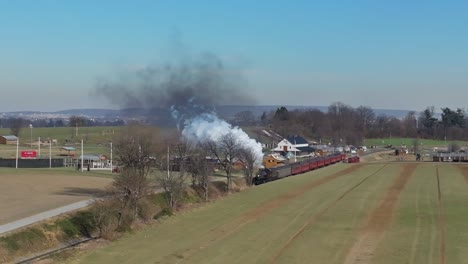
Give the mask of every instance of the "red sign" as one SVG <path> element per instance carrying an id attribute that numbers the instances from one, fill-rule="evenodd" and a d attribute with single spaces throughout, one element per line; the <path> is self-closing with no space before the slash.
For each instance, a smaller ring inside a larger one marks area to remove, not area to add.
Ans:
<path id="1" fill-rule="evenodd" d="M 21 158 L 36 158 L 37 156 L 37 151 L 33 150 L 28 150 L 26 151 L 21 151 Z"/>

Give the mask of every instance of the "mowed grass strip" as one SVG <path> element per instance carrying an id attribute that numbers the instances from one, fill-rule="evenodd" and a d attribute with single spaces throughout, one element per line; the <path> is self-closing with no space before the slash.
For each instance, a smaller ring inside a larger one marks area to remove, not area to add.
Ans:
<path id="1" fill-rule="evenodd" d="M 278 263 L 318 263 L 322 260 L 326 260 L 326 263 L 342 263 L 349 249 L 354 242 L 356 235 L 361 223 L 366 219 L 370 209 L 376 207 L 381 200 L 386 191 L 395 178 L 400 172 L 401 168 L 396 163 L 382 167 L 385 165 L 373 165 L 380 166 L 384 169 L 379 170 L 337 202 L 323 214 L 299 236 L 276 261 Z M 353 183 L 359 183 L 367 175 L 363 174 L 354 176 L 342 188 L 336 190 L 337 193 L 342 194 L 354 187 Z M 369 164 L 367 168 L 371 168 Z"/>
<path id="2" fill-rule="evenodd" d="M 184 260 L 182 263 L 218 263 L 227 261 L 229 263 L 269 263 L 275 259 L 277 253 L 288 249 L 287 245 L 291 243 L 305 226 L 309 227 L 310 221 L 332 206 L 336 200 L 340 199 L 342 194 L 363 180 L 383 167 L 381 164 L 374 166 L 367 166 L 361 167 L 357 170 L 350 172 L 345 177 L 341 177 L 322 185 L 288 201 L 288 203 L 276 208 L 263 218 L 247 226 L 228 238 L 206 250 L 202 251 L 190 258 Z"/>
<path id="3" fill-rule="evenodd" d="M 466 165 L 456 165 L 444 164 L 439 166 L 440 181 L 441 197 L 443 205 L 444 221 L 446 226 L 445 257 L 445 263 L 468 263 L 468 185 L 466 182 L 464 177 L 468 169 Z"/>
<path id="4" fill-rule="evenodd" d="M 361 226 L 357 236 L 355 242 L 346 256 L 344 263 L 372 263 L 371 260 L 378 245 L 383 237 L 385 232 L 389 227 L 392 222 L 394 213 L 399 201 L 399 197 L 416 168 L 417 164 L 411 163 L 403 164 L 401 172 L 388 189 L 379 205 L 371 210 L 364 224 Z"/>
<path id="5" fill-rule="evenodd" d="M 384 237 L 375 250 L 372 262 L 385 264 L 400 263 L 407 263 L 411 264 L 424 263 L 438 263 L 439 259 L 439 221 L 436 164 L 430 163 L 426 164 L 420 164 L 400 195 L 398 207 L 395 211 L 395 215 L 392 224 L 386 232 Z M 445 175 L 445 169 L 440 169 L 441 176 Z"/>
<path id="6" fill-rule="evenodd" d="M 180 215 L 170 219 L 161 225 L 149 227 L 142 232 L 127 236 L 106 248 L 90 254 L 84 258 L 76 261 L 78 263 L 176 263 L 186 259 L 188 263 L 197 263 L 195 259 L 199 258 L 203 259 L 203 254 L 214 255 L 221 254 L 216 250 L 212 251 L 215 246 L 220 245 L 253 223 L 259 223 L 268 218 L 275 207 L 270 208 L 267 214 L 258 214 L 257 210 L 263 211 L 262 207 L 269 204 L 280 196 L 290 200 L 296 199 L 307 192 L 304 192 L 297 196 L 291 195 L 305 186 L 332 176 L 351 167 L 359 168 L 359 166 L 348 164 L 339 164 L 256 187 L 238 194 L 234 194 L 222 200 L 189 213 Z M 232 223 L 239 223 L 237 219 L 244 219 L 248 222 L 240 229 Z M 349 176 L 345 174 L 330 181 L 324 181 L 322 186 Z M 278 227 L 265 227 L 272 232 Z M 248 243 L 254 248 L 257 243 Z M 282 207 L 289 207 L 286 202 Z M 253 220 L 245 217 L 247 216 L 253 217 Z M 241 248 L 229 249 L 230 250 L 238 250 Z M 265 241 L 258 241 L 258 243 L 265 243 Z M 232 229 L 237 230 L 232 233 Z"/>

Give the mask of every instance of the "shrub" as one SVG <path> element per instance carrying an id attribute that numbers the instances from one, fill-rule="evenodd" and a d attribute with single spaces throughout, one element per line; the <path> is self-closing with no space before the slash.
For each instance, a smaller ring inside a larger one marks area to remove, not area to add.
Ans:
<path id="1" fill-rule="evenodd" d="M 44 234 L 40 229 L 36 228 L 30 228 L 23 231 L 7 236 L 0 238 L 0 242 L 8 251 L 13 252 L 19 251 L 20 249 L 25 248 L 29 249 L 34 248 L 38 245 L 45 245 L 46 236 Z"/>
<path id="2" fill-rule="evenodd" d="M 157 205 L 146 200 L 141 200 L 138 205 L 138 215 L 143 221 L 147 222 L 153 219 L 153 218 L 158 212 L 159 207 Z"/>
<path id="3" fill-rule="evenodd" d="M 72 238 L 77 237 L 80 233 L 79 228 L 68 218 L 60 220 L 56 223 L 56 224 L 59 229 L 64 233 L 67 238 Z"/>
<path id="4" fill-rule="evenodd" d="M 115 201 L 111 200 L 99 200 L 92 206 L 91 213 L 93 217 L 93 222 L 95 226 L 99 232 L 99 236 L 105 239 L 112 240 L 115 236 L 115 232 L 118 226 L 118 205 Z"/>
<path id="5" fill-rule="evenodd" d="M 131 231 L 132 228 L 131 228 L 134 221 L 134 217 L 133 212 L 132 212 L 129 210 L 121 210 L 123 211 L 119 212 L 118 219 L 118 226 L 116 230 L 120 232 L 126 232 Z"/>
<path id="6" fill-rule="evenodd" d="M 163 218 L 172 216 L 173 214 L 173 212 L 171 208 L 165 207 L 167 208 L 164 208 L 158 213 L 154 216 L 155 217 L 153 218 L 158 220 Z"/>
<path id="7" fill-rule="evenodd" d="M 71 220 L 70 221 L 78 230 L 80 235 L 88 237 L 91 237 L 93 232 L 96 230 L 96 222 L 95 224 L 93 213 L 89 211 L 81 211 L 72 216 Z"/>

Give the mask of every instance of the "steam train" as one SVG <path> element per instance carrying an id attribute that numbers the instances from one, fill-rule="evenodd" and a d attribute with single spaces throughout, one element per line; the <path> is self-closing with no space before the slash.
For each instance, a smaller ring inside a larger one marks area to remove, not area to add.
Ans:
<path id="1" fill-rule="evenodd" d="M 257 185 L 265 183 L 286 177 L 307 172 L 313 170 L 320 168 L 346 160 L 347 158 L 346 154 L 336 153 L 337 154 L 332 154 L 322 157 L 317 157 L 281 166 L 268 169 L 260 169 L 258 174 L 253 178 L 253 184 Z"/>

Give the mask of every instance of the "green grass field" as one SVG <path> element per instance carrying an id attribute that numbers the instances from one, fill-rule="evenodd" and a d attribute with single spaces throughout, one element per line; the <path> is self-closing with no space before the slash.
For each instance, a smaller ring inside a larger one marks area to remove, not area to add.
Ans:
<path id="1" fill-rule="evenodd" d="M 120 131 L 121 127 L 78 127 L 78 135 L 75 127 L 60 127 L 48 128 L 43 127 L 39 128 L 32 128 L 32 139 L 35 144 L 40 136 L 42 140 L 53 139 L 57 139 L 60 144 L 65 144 L 66 140 L 72 143 L 76 142 L 77 143 L 81 141 L 81 139 L 87 140 L 89 144 L 101 144 L 105 142 L 109 142 L 114 134 Z M 26 127 L 21 130 L 19 137 L 21 142 L 29 144 L 31 141 L 31 131 L 29 127 Z M 6 128 L 0 128 L 0 135 L 11 135 L 10 129 Z"/>
<path id="2" fill-rule="evenodd" d="M 468 211 L 466 207 L 468 200 L 468 166 L 447 164 L 423 163 L 393 163 L 382 163 L 340 164 L 256 187 L 231 196 L 187 213 L 180 214 L 161 223 L 127 235 L 103 248 L 80 255 L 78 259 L 71 259 L 72 263 L 276 263 L 465 263 L 468 258 Z"/>
<path id="3" fill-rule="evenodd" d="M 408 147 L 412 147 L 414 143 L 413 144 L 414 140 L 413 138 L 377 138 L 373 139 L 365 139 L 363 143 L 365 146 L 369 146 L 373 145 L 378 146 L 384 146 L 389 144 L 394 146 L 398 146 L 405 145 Z M 466 146 L 468 145 L 468 141 L 451 141 L 447 140 L 447 142 L 443 140 L 420 139 L 418 140 L 422 147 L 423 147 L 446 146 L 451 143 L 455 143 L 459 145 L 460 146 Z"/>
<path id="4" fill-rule="evenodd" d="M 68 153 L 60 148 L 64 146 L 71 146 L 77 148 L 75 155 L 80 155 L 81 147 L 81 140 L 84 139 L 84 154 L 97 154 L 110 155 L 110 143 L 112 139 L 121 129 L 121 127 L 82 127 L 78 129 L 78 134 L 77 136 L 75 128 L 67 127 L 59 127 L 55 128 L 32 128 L 32 137 L 33 143 L 31 146 L 31 132 L 29 128 L 23 128 L 19 136 L 20 142 L 19 151 L 24 150 L 39 150 L 37 143 L 39 136 L 43 142 L 49 139 L 56 139 L 58 142 L 52 146 L 52 157 L 57 158 L 67 154 Z M 0 145 L 0 158 L 16 158 L 16 145 Z M 49 158 L 49 146 L 41 146 L 41 157 L 45 158 Z M 10 130 L 6 128 L 2 128 L 0 131 L 0 135 L 10 135 Z"/>

